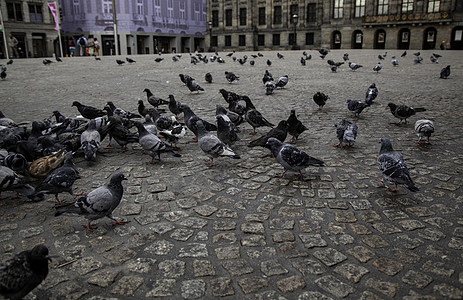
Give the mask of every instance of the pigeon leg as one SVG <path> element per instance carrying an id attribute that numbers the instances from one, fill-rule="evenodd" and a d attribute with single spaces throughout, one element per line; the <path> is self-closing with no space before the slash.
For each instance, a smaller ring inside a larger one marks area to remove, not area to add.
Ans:
<path id="1" fill-rule="evenodd" d="M 395 188 L 394 189 L 390 188 L 388 189 L 392 192 L 397 192 L 398 191 L 397 184 L 395 184 Z"/>
<path id="2" fill-rule="evenodd" d="M 323 107 L 324 106 L 319 106 L 319 109 L 317 110 L 321 111 Z"/>
<path id="3" fill-rule="evenodd" d="M 111 219 L 115 221 L 116 222 L 112 224 L 115 225 L 122 225 L 129 222 L 130 221 L 121 220 L 123 219 L 118 219 L 114 217 L 110 217 Z"/>
<path id="4" fill-rule="evenodd" d="M 275 176 L 279 178 L 283 178 L 285 176 L 286 170 L 285 171 L 281 173 L 277 173 Z"/>
<path id="5" fill-rule="evenodd" d="M 293 136 L 290 141 L 291 144 L 296 144 L 297 139 Z"/>
<path id="6" fill-rule="evenodd" d="M 86 228 L 91 232 L 92 232 L 98 227 L 93 227 L 89 224 L 91 223 L 89 221 L 87 225 L 81 225 L 85 228 Z"/>
<path id="7" fill-rule="evenodd" d="M 65 204 L 65 202 L 60 200 L 59 201 L 58 194 L 55 194 L 56 202 L 57 200 L 57 205 L 61 205 Z"/>
<path id="8" fill-rule="evenodd" d="M 335 147 L 342 148 L 342 147 L 341 143 L 337 143 L 339 144 L 334 144 L 333 147 Z"/>
<path id="9" fill-rule="evenodd" d="M 255 135 L 257 133 L 254 127 L 253 133 L 252 131 L 250 134 L 251 135 Z"/>
<path id="10" fill-rule="evenodd" d="M 299 173 L 299 174 L 296 175 L 298 179 L 303 180 L 303 175 L 301 170 Z"/>
<path id="11" fill-rule="evenodd" d="M 193 143 L 197 143 L 198 142 L 198 138 L 196 137 L 192 139 L 194 140 L 190 141 Z"/>

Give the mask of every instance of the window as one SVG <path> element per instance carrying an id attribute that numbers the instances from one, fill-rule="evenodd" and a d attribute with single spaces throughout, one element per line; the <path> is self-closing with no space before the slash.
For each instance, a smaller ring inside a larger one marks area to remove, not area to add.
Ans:
<path id="1" fill-rule="evenodd" d="M 226 11 L 225 9 L 225 26 L 232 26 L 232 11 L 231 9 L 227 9 Z"/>
<path id="2" fill-rule="evenodd" d="M 274 9 L 274 14 L 273 18 L 274 18 L 273 24 L 281 24 L 282 22 L 282 10 L 281 6 L 275 6 Z"/>
<path id="3" fill-rule="evenodd" d="M 154 3 L 154 16 L 157 18 L 161 18 L 162 16 L 161 9 L 160 0 L 155 0 Z"/>
<path id="4" fill-rule="evenodd" d="M 19 3 L 7 3 L 8 20 L 11 21 L 23 21 L 22 11 L 21 8 L 21 4 Z"/>
<path id="5" fill-rule="evenodd" d="M 414 0 L 403 0 L 402 3 L 402 13 L 412 12 L 413 10 Z"/>
<path id="6" fill-rule="evenodd" d="M 280 35 L 278 34 L 273 34 L 273 45 L 275 46 L 279 46 L 280 44 Z"/>
<path id="7" fill-rule="evenodd" d="M 200 10 L 200 3 L 194 3 L 194 9 L 195 21 L 201 21 Z"/>
<path id="8" fill-rule="evenodd" d="M 218 10 L 213 10 L 212 13 L 212 26 L 214 27 L 218 27 L 219 23 L 219 17 Z"/>
<path id="9" fill-rule="evenodd" d="M 258 13 L 259 13 L 258 20 L 258 25 L 264 25 L 266 24 L 266 20 L 265 7 L 260 7 Z"/>
<path id="10" fill-rule="evenodd" d="M 334 0 L 334 7 L 333 14 L 333 18 L 337 19 L 338 18 L 343 18 L 343 1 L 345 0 Z"/>
<path id="11" fill-rule="evenodd" d="M 80 4 L 79 0 L 73 0 L 73 12 L 75 16 L 80 15 Z"/>
<path id="12" fill-rule="evenodd" d="M 103 13 L 106 14 L 111 14 L 113 13 L 112 6 L 112 1 L 107 0 L 103 0 L 102 2 L 103 8 Z"/>
<path id="13" fill-rule="evenodd" d="M 217 47 L 218 45 L 218 41 L 217 36 L 211 36 L 211 47 Z"/>
<path id="14" fill-rule="evenodd" d="M 387 15 L 388 13 L 388 0 L 378 0 L 378 9 L 377 14 L 380 15 Z"/>
<path id="15" fill-rule="evenodd" d="M 139 15 L 143 15 L 144 13 L 143 4 L 143 0 L 137 0 L 137 14 Z"/>
<path id="16" fill-rule="evenodd" d="M 365 16 L 365 0 L 356 0 L 355 3 L 355 7 L 354 16 L 357 17 L 361 17 Z"/>
<path id="17" fill-rule="evenodd" d="M 185 2 L 180 2 L 179 9 L 179 19 L 184 20 L 186 20 L 186 13 L 185 6 Z"/>
<path id="18" fill-rule="evenodd" d="M 265 35 L 261 34 L 259 34 L 257 38 L 258 39 L 257 43 L 258 41 L 258 46 L 265 46 Z"/>
<path id="19" fill-rule="evenodd" d="M 439 12 L 440 10 L 440 0 L 429 0 L 428 5 L 427 13 L 428 12 L 429 13 L 435 12 Z"/>
<path id="20" fill-rule="evenodd" d="M 316 4 L 314 3 L 309 3 L 307 6 L 307 21 L 308 23 L 312 23 L 316 22 Z"/>
<path id="21" fill-rule="evenodd" d="M 305 44 L 308 45 L 314 45 L 314 33 L 312 32 L 308 32 L 310 33 L 306 33 L 306 40 Z"/>
<path id="22" fill-rule="evenodd" d="M 288 38 L 288 45 L 296 45 L 295 40 L 295 34 L 293 33 L 289 33 Z"/>
<path id="23" fill-rule="evenodd" d="M 240 8 L 240 15 L 239 17 L 240 21 L 240 25 L 244 26 L 245 24 L 246 26 L 247 16 L 247 12 L 246 8 Z"/>
<path id="24" fill-rule="evenodd" d="M 167 3 L 167 14 L 168 18 L 174 18 L 174 13 L 173 0 L 168 0 Z M 137 0 L 139 1 L 141 0 Z"/>
<path id="25" fill-rule="evenodd" d="M 35 23 L 41 23 L 43 22 L 42 5 L 38 4 L 29 4 L 29 10 L 30 22 Z"/>
<path id="26" fill-rule="evenodd" d="M 239 46 L 246 46 L 246 36 L 244 35 L 239 35 Z"/>
<path id="27" fill-rule="evenodd" d="M 231 45 L 231 36 L 229 35 L 225 35 L 225 45 L 226 47 L 230 47 Z"/>
<path id="28" fill-rule="evenodd" d="M 294 14 L 299 15 L 298 9 L 298 5 L 296 4 L 292 4 L 294 5 L 290 5 L 290 12 L 289 19 L 292 24 L 293 20 L 292 17 Z"/>

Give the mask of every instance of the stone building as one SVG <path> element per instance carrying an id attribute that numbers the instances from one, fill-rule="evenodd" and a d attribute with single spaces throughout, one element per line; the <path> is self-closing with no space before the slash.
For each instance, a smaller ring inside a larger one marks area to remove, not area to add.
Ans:
<path id="1" fill-rule="evenodd" d="M 207 42 L 209 48 L 217 50 L 276 50 L 325 47 L 333 49 L 373 49 L 433 49 L 441 47 L 456 49 L 463 49 L 462 33 L 463 29 L 463 0 L 332 0 L 328 1 L 314 0 L 207 0 L 208 21 Z"/>
<path id="2" fill-rule="evenodd" d="M 48 6 L 49 1 L 41 0 L 22 1 L 16 0 L 0 0 L 0 8 L 3 20 L 3 26 L 7 40 L 10 33 L 18 40 L 18 51 L 19 57 L 38 57 L 51 56 L 55 51 L 55 47 L 57 45 L 58 32 L 54 29 L 55 23 Z M 0 57 L 6 57 L 5 48 L 6 44 L 1 35 L 0 37 Z M 10 57 L 13 57 L 13 53 L 9 53 Z"/>
<path id="3" fill-rule="evenodd" d="M 123 55 L 136 54 L 151 54 L 161 52 L 190 52 L 204 49 L 204 33 L 206 29 L 206 0 L 98 0 L 93 1 L 81 0 L 60 0 L 63 19 L 62 26 L 67 40 L 71 39 L 75 40 L 80 34 L 97 37 L 101 45 L 100 55 L 109 55 L 115 53 L 115 43 L 113 19 L 113 1 L 115 5 L 116 21 L 116 29 L 118 36 L 118 52 Z"/>

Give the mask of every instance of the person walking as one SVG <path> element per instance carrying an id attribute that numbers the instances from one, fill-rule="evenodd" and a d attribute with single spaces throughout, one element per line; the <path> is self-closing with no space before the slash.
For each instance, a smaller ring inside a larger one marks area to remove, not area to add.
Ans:
<path id="1" fill-rule="evenodd" d="M 95 55 L 97 56 L 101 55 L 99 53 L 100 48 L 100 44 L 96 37 L 94 39 L 94 43 Z"/>
<path id="2" fill-rule="evenodd" d="M 18 45 L 19 43 L 17 39 L 11 34 L 9 34 L 8 43 L 9 49 L 10 47 L 11 55 L 14 57 L 12 58 L 17 58 L 19 57 L 18 50 Z"/>
<path id="3" fill-rule="evenodd" d="M 94 39 L 92 35 L 90 35 L 87 41 L 88 54 L 91 56 L 93 56 L 95 51 L 94 43 Z"/>
<path id="4" fill-rule="evenodd" d="M 84 36 L 83 34 L 78 40 L 77 43 L 78 47 L 79 45 L 80 51 L 80 56 L 86 56 L 87 54 L 86 50 L 87 40 Z"/>

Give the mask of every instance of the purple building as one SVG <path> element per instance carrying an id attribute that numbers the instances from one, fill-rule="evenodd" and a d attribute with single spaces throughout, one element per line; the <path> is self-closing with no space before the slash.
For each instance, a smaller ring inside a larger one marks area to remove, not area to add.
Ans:
<path id="1" fill-rule="evenodd" d="M 206 29 L 206 0 L 98 0 L 93 1 L 85 0 L 59 0 L 62 18 L 61 28 L 64 32 L 63 36 L 67 45 L 72 47 L 72 43 L 68 39 L 72 39 L 75 44 L 78 37 L 82 34 L 87 38 L 91 36 L 96 37 L 100 43 L 100 55 L 108 55 L 115 54 L 115 42 L 113 16 L 113 1 L 115 2 L 116 27 L 118 43 L 118 53 L 122 55 L 139 54 L 151 54 L 161 52 L 187 52 L 202 51 L 206 48 L 204 36 Z M 68 46 L 66 52 L 71 51 Z"/>

